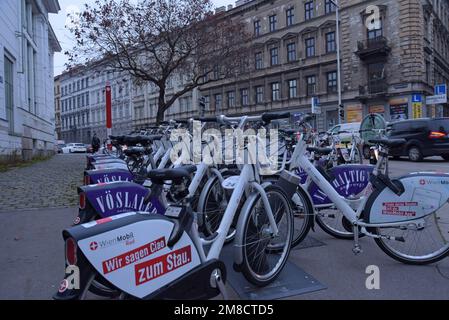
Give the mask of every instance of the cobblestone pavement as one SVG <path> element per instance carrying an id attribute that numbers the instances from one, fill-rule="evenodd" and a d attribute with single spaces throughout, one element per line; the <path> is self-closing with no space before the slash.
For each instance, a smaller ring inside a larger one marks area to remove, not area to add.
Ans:
<path id="1" fill-rule="evenodd" d="M 72 207 L 77 205 L 78 200 L 76 188 L 82 184 L 82 176 L 85 165 L 85 154 L 59 154 L 46 161 L 41 162 L 25 167 L 12 169 L 6 172 L 0 173 L 0 211 L 6 211 L 37 208 Z"/>

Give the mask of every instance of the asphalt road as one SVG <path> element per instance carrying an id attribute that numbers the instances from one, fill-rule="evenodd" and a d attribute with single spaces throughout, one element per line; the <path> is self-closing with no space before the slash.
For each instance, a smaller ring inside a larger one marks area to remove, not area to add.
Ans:
<path id="1" fill-rule="evenodd" d="M 449 299 L 449 258 L 428 266 L 408 266 L 395 261 L 384 254 L 371 239 L 361 238 L 363 252 L 356 257 L 352 252 L 352 242 L 334 239 L 317 228 L 311 235 L 317 240 L 325 244 L 298 250 L 292 250 L 290 260 L 325 285 L 328 289 L 290 297 L 288 299 Z M 27 201 L 27 207 L 36 209 L 9 209 L 0 211 L 0 291 L 0 299 L 49 299 L 56 290 L 64 272 L 63 251 L 64 246 L 60 232 L 71 223 L 78 209 L 73 207 L 69 197 L 59 203 L 60 208 L 43 208 L 39 200 L 34 205 L 32 201 Z M 418 164 L 407 161 L 390 161 L 390 172 L 392 176 L 399 176 L 408 172 L 425 171 L 449 171 L 449 163 L 436 158 L 432 158 Z M 81 155 L 56 156 L 54 162 L 48 162 L 46 170 L 54 175 L 65 175 L 65 179 L 76 181 L 81 180 L 82 170 L 76 171 L 67 170 L 63 164 L 67 161 L 80 161 L 84 159 Z M 365 270 L 372 265 L 378 266 L 380 273 L 380 289 L 368 290 L 365 285 L 368 275 Z M 44 196 L 46 192 L 53 194 L 60 192 L 63 196 L 67 191 L 56 184 L 47 189 L 23 182 L 25 195 L 37 191 Z M 26 179 L 30 172 L 36 172 L 43 167 L 32 167 L 15 170 L 15 179 Z M 0 183 L 6 183 L 4 175 L 0 174 Z M 233 299 L 238 297 L 230 288 L 230 295 Z M 21 198 L 15 201 L 26 201 Z"/>

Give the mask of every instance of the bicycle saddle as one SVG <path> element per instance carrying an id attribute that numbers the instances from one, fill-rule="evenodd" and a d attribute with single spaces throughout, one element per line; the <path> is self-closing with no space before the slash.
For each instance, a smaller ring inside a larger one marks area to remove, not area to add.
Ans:
<path id="1" fill-rule="evenodd" d="M 406 140 L 404 139 L 392 139 L 382 138 L 380 139 L 371 139 L 370 138 L 369 143 L 383 145 L 383 146 L 392 148 L 397 147 L 403 146 L 406 142 Z"/>
<path id="2" fill-rule="evenodd" d="M 115 142 L 119 144 L 124 144 L 125 136 L 110 136 L 108 137 L 112 140 L 113 144 Z"/>
<path id="3" fill-rule="evenodd" d="M 313 152 L 320 155 L 329 155 L 333 150 L 332 148 L 326 147 L 322 148 L 318 147 L 307 147 L 306 151 Z"/>
<path id="4" fill-rule="evenodd" d="M 159 140 L 164 136 L 160 135 L 151 135 L 147 136 L 126 136 L 124 140 L 126 144 L 133 145 L 138 144 L 147 145 L 151 143 L 156 140 Z"/>
<path id="5" fill-rule="evenodd" d="M 124 151 L 124 154 L 128 156 L 139 156 L 144 154 L 144 149 L 142 148 L 132 148 Z"/>
<path id="6" fill-rule="evenodd" d="M 196 165 L 186 165 L 178 168 L 162 169 L 155 169 L 148 172 L 148 177 L 153 183 L 158 184 L 164 184 L 164 181 L 172 181 L 175 183 L 180 182 L 184 178 L 189 178 L 191 174 L 196 171 Z"/>

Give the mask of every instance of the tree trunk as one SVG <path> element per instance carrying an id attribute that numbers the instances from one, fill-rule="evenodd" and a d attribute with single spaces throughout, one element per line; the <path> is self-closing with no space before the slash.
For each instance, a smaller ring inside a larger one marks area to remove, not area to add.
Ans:
<path id="1" fill-rule="evenodd" d="M 165 86 L 159 86 L 158 108 L 157 112 L 156 121 L 156 125 L 158 126 L 164 119 L 164 114 L 166 110 L 165 99 Z"/>

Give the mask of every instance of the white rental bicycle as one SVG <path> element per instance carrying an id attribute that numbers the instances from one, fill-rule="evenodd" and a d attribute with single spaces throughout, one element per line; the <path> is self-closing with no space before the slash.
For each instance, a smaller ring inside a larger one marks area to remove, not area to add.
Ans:
<path id="1" fill-rule="evenodd" d="M 426 264 L 438 261 L 449 254 L 449 173 L 434 173 L 430 172 L 412 173 L 393 180 L 388 177 L 388 172 L 384 171 L 384 167 L 387 163 L 388 149 L 405 144 L 405 139 L 373 139 L 369 142 L 379 145 L 379 160 L 370 178 L 370 182 L 366 188 L 363 196 L 355 200 L 342 198 L 332 186 L 310 161 L 306 154 L 308 136 L 304 135 L 297 143 L 292 158 L 308 175 L 315 183 L 331 200 L 351 224 L 353 228 L 355 244 L 353 250 L 355 254 L 360 253 L 359 232 L 374 239 L 378 246 L 391 257 L 404 263 L 413 264 Z"/>
<path id="2" fill-rule="evenodd" d="M 234 219 L 238 217 L 233 251 L 235 268 L 242 272 L 247 280 L 259 286 L 267 285 L 277 278 L 287 261 L 290 252 L 293 232 L 293 215 L 290 203 L 291 193 L 295 192 L 297 184 L 290 182 L 296 178 L 284 171 L 279 180 L 283 185 L 262 184 L 259 174 L 259 163 L 251 161 L 243 165 L 239 176 L 223 180 L 223 187 L 232 190 L 231 198 L 216 232 L 206 239 L 200 237 L 190 202 L 188 186 L 195 166 L 189 166 L 149 171 L 148 177 L 154 185 L 149 201 L 157 200 L 157 189 L 161 190 L 166 181 L 172 181 L 174 197 L 181 199 L 180 204 L 173 204 L 167 207 L 163 215 L 134 212 L 125 213 L 69 228 L 63 231 L 66 248 L 66 266 L 77 266 L 80 275 L 79 288 L 68 288 L 70 274 L 62 281 L 59 291 L 54 297 L 58 299 L 83 299 L 94 279 L 99 276 L 111 287 L 121 291 L 121 298 L 163 299 L 203 299 L 213 297 L 221 293 L 226 297 L 225 285 L 226 269 L 219 257 Z M 287 113 L 228 118 L 224 116 L 217 117 L 216 121 L 222 124 L 237 124 L 240 129 L 248 124 L 265 125 L 276 119 L 289 118 Z M 241 199 L 245 199 L 241 207 Z"/>

